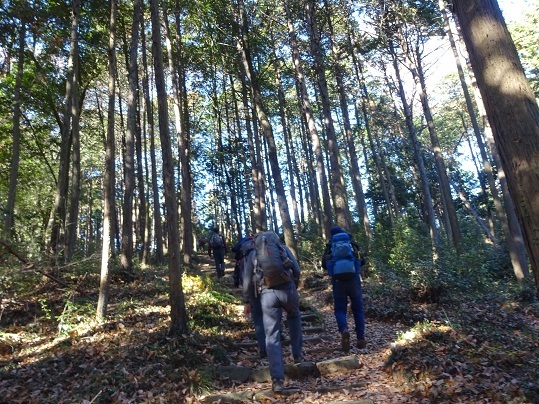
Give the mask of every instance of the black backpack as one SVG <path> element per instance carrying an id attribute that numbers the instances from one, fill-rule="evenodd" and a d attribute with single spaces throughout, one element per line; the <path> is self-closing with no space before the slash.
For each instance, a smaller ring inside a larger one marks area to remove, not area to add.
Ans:
<path id="1" fill-rule="evenodd" d="M 266 288 L 272 288 L 292 281 L 292 277 L 290 269 L 292 266 L 292 262 L 286 253 L 280 242 L 278 235 L 272 231 L 260 233 L 255 237 L 254 241 L 256 252 L 258 277 Z"/>
<path id="2" fill-rule="evenodd" d="M 224 244 L 223 239 L 221 235 L 217 233 L 214 233 L 211 237 L 209 242 L 211 247 L 214 248 L 219 248 L 224 246 Z"/>

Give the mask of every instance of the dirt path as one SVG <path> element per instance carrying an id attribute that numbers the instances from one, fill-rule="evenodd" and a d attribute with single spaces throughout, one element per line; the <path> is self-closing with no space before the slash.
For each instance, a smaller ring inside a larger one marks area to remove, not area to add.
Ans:
<path id="1" fill-rule="evenodd" d="M 311 403 L 351 402 L 362 403 L 405 403 L 416 402 L 415 398 L 408 394 L 383 370 L 390 351 L 390 345 L 395 339 L 398 332 L 404 329 L 397 325 L 367 320 L 366 338 L 369 346 L 362 350 L 355 348 L 355 337 L 352 338 L 352 349 L 347 355 L 340 349 L 340 340 L 332 309 L 332 302 L 326 303 L 328 290 L 314 291 L 300 289 L 300 295 L 306 307 L 313 307 L 322 315 L 313 323 L 314 316 L 304 313 L 303 329 L 304 335 L 304 349 L 306 361 L 316 363 L 348 357 L 356 357 L 359 362 L 359 367 L 345 372 L 338 372 L 317 377 L 312 376 L 302 379 L 288 379 L 284 385 L 293 392 L 287 396 L 277 396 L 271 393 L 271 381 L 260 382 L 250 381 L 243 383 L 230 385 L 230 381 L 222 380 L 218 382 L 220 388 L 219 395 L 206 397 L 204 402 L 210 402 L 214 399 L 220 399 L 224 402 L 232 402 L 239 397 L 245 398 L 245 392 L 264 392 L 261 397 L 255 397 L 254 401 L 288 402 Z M 230 353 L 235 366 L 249 367 L 255 371 L 267 368 L 268 362 L 257 357 L 256 341 L 252 332 L 248 340 L 237 341 L 238 350 Z M 227 262 L 226 276 L 217 282 L 225 285 L 234 293 L 239 293 L 232 285 L 233 262 Z M 202 260 L 200 268 L 202 272 L 213 272 L 213 264 L 206 255 Z M 291 363 L 292 357 L 289 345 L 285 344 L 284 349 L 285 363 Z M 284 341 L 288 339 L 287 327 L 283 326 Z"/>

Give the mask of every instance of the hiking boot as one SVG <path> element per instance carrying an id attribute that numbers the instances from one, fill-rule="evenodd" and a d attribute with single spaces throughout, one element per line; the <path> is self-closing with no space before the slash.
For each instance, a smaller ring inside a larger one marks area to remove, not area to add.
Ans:
<path id="1" fill-rule="evenodd" d="M 346 328 L 341 334 L 341 346 L 343 351 L 345 352 L 349 352 L 350 348 L 350 334 L 348 330 Z"/>
<path id="2" fill-rule="evenodd" d="M 281 393 L 284 389 L 284 381 L 281 379 L 274 379 L 272 384 L 272 388 L 273 392 L 277 393 Z"/>
<path id="3" fill-rule="evenodd" d="M 294 356 L 294 364 L 300 364 L 304 362 L 305 360 L 304 356 L 302 355 L 304 354 L 302 354 L 298 356 Z"/>
<path id="4" fill-rule="evenodd" d="M 366 347 L 366 343 L 365 339 L 358 339 L 356 344 L 357 348 L 362 349 Z"/>

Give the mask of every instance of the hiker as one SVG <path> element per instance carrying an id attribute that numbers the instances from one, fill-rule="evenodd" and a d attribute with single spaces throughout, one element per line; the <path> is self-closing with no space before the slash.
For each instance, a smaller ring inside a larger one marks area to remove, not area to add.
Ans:
<path id="1" fill-rule="evenodd" d="M 259 354 L 262 359 L 267 358 L 265 333 L 264 329 L 262 309 L 259 295 L 255 293 L 255 287 L 249 288 L 250 316 L 253 323 L 259 350 Z M 235 254 L 236 264 L 234 275 L 233 274 L 235 287 L 243 286 L 243 279 L 245 263 L 245 259 L 255 248 L 253 236 L 247 236 L 240 240 L 233 246 L 232 250 Z"/>
<path id="2" fill-rule="evenodd" d="M 253 236 L 249 235 L 240 239 L 232 248 L 232 252 L 234 253 L 235 265 L 233 274 L 234 286 L 239 287 L 244 284 L 242 278 L 243 274 L 244 258 L 251 249 L 254 248 Z"/>
<path id="3" fill-rule="evenodd" d="M 281 244 L 278 236 L 275 232 L 269 231 L 256 235 L 254 242 L 255 248 L 245 257 L 243 283 L 244 312 L 247 317 L 255 307 L 256 299 L 260 299 L 266 343 L 266 348 L 272 381 L 272 389 L 276 394 L 284 391 L 284 365 L 281 338 L 281 332 L 282 310 L 286 311 L 294 363 L 303 363 L 301 317 L 297 287 L 300 276 L 300 266 L 289 248 Z"/>
<path id="4" fill-rule="evenodd" d="M 203 251 L 206 243 L 206 240 L 204 236 L 201 236 L 199 239 L 199 250 L 202 251 Z"/>
<path id="5" fill-rule="evenodd" d="M 341 338 L 341 345 L 344 352 L 350 351 L 350 334 L 347 322 L 347 309 L 348 299 L 350 299 L 351 308 L 354 316 L 356 337 L 356 346 L 361 349 L 366 348 L 365 334 L 365 323 L 361 281 L 360 276 L 361 267 L 364 263 L 359 246 L 356 242 L 352 241 L 349 234 L 339 227 L 333 227 L 331 230 L 331 240 L 326 246 L 322 259 L 322 267 L 327 271 L 332 283 L 334 304 L 334 313 Z"/>
<path id="6" fill-rule="evenodd" d="M 219 229 L 217 227 L 213 229 L 213 233 L 208 242 L 208 254 L 211 259 L 213 253 L 217 276 L 219 278 L 223 277 L 225 273 L 225 269 L 224 258 L 226 253 L 228 253 L 226 242 L 225 238 L 219 233 Z"/>

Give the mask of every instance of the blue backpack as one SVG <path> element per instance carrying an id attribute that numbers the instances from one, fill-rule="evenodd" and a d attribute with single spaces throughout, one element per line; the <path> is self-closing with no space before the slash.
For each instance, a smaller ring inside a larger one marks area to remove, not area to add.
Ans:
<path id="1" fill-rule="evenodd" d="M 328 275 L 336 278 L 337 279 L 345 279 L 353 277 L 356 272 L 356 268 L 355 264 L 356 258 L 350 241 L 350 237 L 348 233 L 337 233 L 331 239 L 331 254 L 330 259 L 327 265 Z"/>

